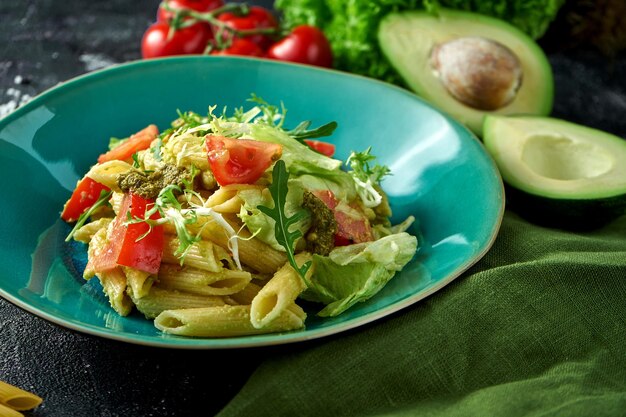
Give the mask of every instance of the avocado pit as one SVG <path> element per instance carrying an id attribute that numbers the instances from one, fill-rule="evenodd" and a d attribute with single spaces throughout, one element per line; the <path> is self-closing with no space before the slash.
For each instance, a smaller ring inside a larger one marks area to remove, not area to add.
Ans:
<path id="1" fill-rule="evenodd" d="M 430 56 L 430 65 L 434 72 L 448 92 L 456 99 L 466 105 L 479 110 L 498 110 L 513 101 L 522 83 L 523 73 L 520 61 L 513 51 L 499 42 L 486 38 L 470 36 L 456 39 L 436 45 L 432 48 Z"/>

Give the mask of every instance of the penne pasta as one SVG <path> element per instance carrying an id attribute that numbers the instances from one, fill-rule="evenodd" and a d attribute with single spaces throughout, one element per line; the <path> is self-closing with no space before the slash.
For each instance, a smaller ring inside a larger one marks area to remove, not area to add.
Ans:
<path id="1" fill-rule="evenodd" d="M 182 266 L 167 264 L 162 264 L 158 276 L 158 283 L 159 287 L 203 295 L 229 295 L 240 291 L 247 286 L 251 279 L 251 274 L 245 271 L 229 270 L 225 269 L 220 272 L 210 272 L 186 266 Z"/>
<path id="2" fill-rule="evenodd" d="M 185 256 L 183 264 L 196 268 L 212 272 L 221 272 L 224 268 L 224 262 L 228 265 L 234 265 L 233 260 L 224 248 L 206 240 L 200 240 L 190 247 Z M 165 234 L 164 246 L 162 262 L 173 264 L 180 264 L 180 260 L 176 253 L 180 245 L 179 239 L 173 235 Z"/>
<path id="3" fill-rule="evenodd" d="M 131 312 L 133 305 L 132 301 L 126 293 L 127 281 L 126 277 L 120 268 L 116 268 L 109 271 L 99 273 L 98 277 L 113 309 L 122 316 L 126 316 Z"/>
<path id="4" fill-rule="evenodd" d="M 106 238 L 108 227 L 106 228 L 101 228 L 94 234 L 89 242 L 88 251 L 88 257 L 90 260 L 95 258 L 100 255 L 104 248 L 106 244 L 107 240 Z M 85 269 L 83 273 L 83 277 L 88 280 L 95 276 L 95 272 L 90 262 L 88 262 Z"/>
<path id="5" fill-rule="evenodd" d="M 24 417 L 24 415 L 20 412 L 12 408 L 10 408 L 0 403 L 0 416 L 3 417 Z"/>
<path id="6" fill-rule="evenodd" d="M 93 236 L 101 229 L 105 229 L 105 231 L 112 219 L 104 217 L 86 224 L 79 229 L 74 233 L 74 239 L 81 242 L 85 243 L 89 243 Z"/>
<path id="7" fill-rule="evenodd" d="M 251 237 L 250 233 L 242 229 L 239 233 L 240 239 L 238 239 L 238 251 L 241 262 L 256 271 L 263 273 L 273 273 L 284 264 L 287 260 L 285 253 L 277 251 L 264 243 Z M 200 233 L 203 239 L 214 243 L 225 249 L 229 249 L 229 237 L 224 228 L 213 219 L 205 216 L 200 216 L 195 224 L 190 225 L 189 228 L 193 233 Z M 175 234 L 175 227 L 169 224 L 165 224 L 164 229 L 167 234 Z M 263 257 L 258 255 L 263 253 Z"/>
<path id="8" fill-rule="evenodd" d="M 251 307 L 251 322 L 254 327 L 258 329 L 266 327 L 281 315 L 289 306 L 293 304 L 302 291 L 306 290 L 306 286 L 303 280 L 290 264 L 286 263 L 283 267 L 278 270 L 274 275 L 252 300 Z M 310 254 L 306 253 L 296 255 L 296 261 L 300 266 L 311 258 Z M 307 273 L 307 278 L 312 275 L 311 268 Z"/>
<path id="9" fill-rule="evenodd" d="M 147 272 L 128 267 L 122 267 L 127 280 L 127 284 L 133 296 L 138 299 L 145 296 L 149 292 L 151 287 L 154 282 L 154 276 Z"/>
<path id="10" fill-rule="evenodd" d="M 32 409 L 40 405 L 43 400 L 38 396 L 30 392 L 21 389 L 5 382 L 0 381 L 0 403 L 4 404 L 14 410 L 20 410 L 20 411 Z M 4 410 L 0 410 L 0 415 L 5 416 L 2 412 Z"/>
<path id="11" fill-rule="evenodd" d="M 109 201 L 115 214 L 117 215 L 119 213 L 122 203 L 124 196 L 124 194 L 120 192 L 114 192 L 111 197 Z"/>
<path id="12" fill-rule="evenodd" d="M 114 160 L 94 165 L 88 172 L 86 176 L 94 180 L 95 181 L 104 185 L 116 192 L 121 192 L 117 182 L 119 175 L 130 171 L 134 168 L 129 164 L 123 161 L 117 160 Z"/>
<path id="13" fill-rule="evenodd" d="M 243 190 L 256 190 L 260 193 L 263 187 L 255 185 L 241 184 L 233 184 L 227 186 L 221 187 L 212 194 L 207 200 L 204 206 L 212 209 L 219 213 L 225 213 L 236 214 L 240 212 L 243 202 L 243 201 L 239 196 L 239 192 Z"/>
<path id="14" fill-rule="evenodd" d="M 217 296 L 207 296 L 187 293 L 174 290 L 167 290 L 156 287 L 152 287 L 149 293 L 140 298 L 131 297 L 137 308 L 147 319 L 153 319 L 166 310 L 170 310 L 186 308 L 211 307 L 225 305 L 224 300 Z"/>
<path id="15" fill-rule="evenodd" d="M 197 308 L 164 311 L 155 318 L 155 326 L 163 332 L 176 335 L 195 337 L 229 337 L 294 330 L 302 328 L 304 324 L 302 317 L 287 309 L 280 314 L 273 322 L 260 329 L 253 327 L 250 320 L 250 306 L 245 305 L 237 306 L 224 305 L 219 307 Z"/>
<path id="16" fill-rule="evenodd" d="M 240 291 L 229 296 L 229 300 L 235 305 L 249 305 L 261 289 L 262 287 L 252 282 L 251 282 Z"/>

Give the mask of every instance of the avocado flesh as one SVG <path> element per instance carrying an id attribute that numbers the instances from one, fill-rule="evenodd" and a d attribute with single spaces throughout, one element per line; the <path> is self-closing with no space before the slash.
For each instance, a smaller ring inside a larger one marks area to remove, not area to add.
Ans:
<path id="1" fill-rule="evenodd" d="M 487 150 L 494 159 L 507 186 L 507 200 L 519 213 L 542 223 L 562 227 L 591 228 L 605 223 L 626 212 L 626 140 L 602 131 L 547 117 L 520 117 L 488 116 L 485 120 L 483 139 Z"/>
<path id="2" fill-rule="evenodd" d="M 515 114 L 548 115 L 552 108 L 554 87 L 551 67 L 544 53 L 534 41 L 516 28 L 503 21 L 474 13 L 441 9 L 437 16 L 425 12 L 415 11 L 388 14 L 381 22 L 378 33 L 380 47 L 391 64 L 414 92 L 466 125 L 478 135 L 482 136 L 483 117 L 488 114 Z M 435 46 L 457 39 L 476 36 L 496 41 L 515 52 L 522 66 L 523 78 L 522 83 L 514 99 L 506 105 L 496 110 L 485 111 L 473 108 L 461 102 L 452 96 L 437 76 L 430 63 L 430 54 Z"/>

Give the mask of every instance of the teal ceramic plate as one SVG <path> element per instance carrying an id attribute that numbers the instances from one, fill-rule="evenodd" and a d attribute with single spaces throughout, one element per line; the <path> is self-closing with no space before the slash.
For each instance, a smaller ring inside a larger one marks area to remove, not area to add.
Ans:
<path id="1" fill-rule="evenodd" d="M 213 57 L 185 57 L 129 63 L 83 76 L 49 90 L 0 121 L 0 182 L 4 195 L 0 202 L 0 263 L 0 295 L 29 312 L 66 327 L 94 335 L 133 343 L 176 348 L 227 348 L 279 344 L 319 338 L 360 326 L 407 307 L 445 286 L 484 255 L 495 239 L 503 213 L 503 190 L 499 173 L 479 142 L 466 129 L 405 90 L 372 80 L 334 71 L 254 59 Z M 57 218 L 76 183 L 107 146 L 109 137 L 123 137 L 152 122 L 164 129 L 180 109 L 206 113 L 208 105 L 242 106 L 252 92 L 273 103 L 283 102 L 288 109 L 287 123 L 311 119 L 315 126 L 334 120 L 340 125 L 331 139 L 337 146 L 337 156 L 344 159 L 352 149 L 361 150 L 371 145 L 372 151 L 394 173 L 382 183 L 390 198 L 396 222 L 414 214 L 418 221 L 411 231 L 419 236 L 420 248 L 413 261 L 374 297 L 335 318 L 320 319 L 310 310 L 305 331 L 225 339 L 195 339 L 163 335 L 138 313 L 124 318 L 112 311 L 97 285 L 81 280 L 86 249 L 80 244 L 63 242 L 70 228 Z"/>

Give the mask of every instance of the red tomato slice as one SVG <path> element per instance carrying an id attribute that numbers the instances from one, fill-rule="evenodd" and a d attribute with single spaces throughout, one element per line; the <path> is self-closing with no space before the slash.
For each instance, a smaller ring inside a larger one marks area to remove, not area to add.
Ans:
<path id="1" fill-rule="evenodd" d="M 335 145 L 330 143 L 317 140 L 305 139 L 304 138 L 304 142 L 312 149 L 319 153 L 329 157 L 333 156 L 335 152 Z"/>
<path id="2" fill-rule="evenodd" d="M 357 207 L 338 200 L 330 190 L 317 190 L 312 193 L 322 200 L 326 206 L 332 210 L 337 224 L 337 232 L 335 236 L 335 246 L 344 246 L 356 243 L 360 243 L 374 240 L 370 224 L 364 213 Z"/>
<path id="3" fill-rule="evenodd" d="M 98 163 L 101 163 L 113 160 L 126 160 L 131 158 L 134 153 L 143 150 L 148 149 L 151 143 L 159 134 L 158 129 L 155 125 L 150 125 L 140 131 L 132 135 L 124 142 L 115 148 L 99 156 Z"/>
<path id="4" fill-rule="evenodd" d="M 65 205 L 62 213 L 61 218 L 67 222 L 72 222 L 77 220 L 83 212 L 90 208 L 99 198 L 101 191 L 109 191 L 109 188 L 104 185 L 99 183 L 88 177 L 85 177 L 79 181 L 72 195 Z"/>
<path id="5" fill-rule="evenodd" d="M 210 166 L 217 182 L 222 186 L 233 184 L 251 184 L 257 181 L 261 176 L 282 154 L 282 145 L 244 139 L 232 139 L 221 136 L 207 135 L 206 140 L 207 153 Z"/>
<path id="6" fill-rule="evenodd" d="M 162 256 L 164 235 L 162 226 L 149 227 L 146 223 L 140 223 L 124 225 L 128 218 L 128 212 L 133 217 L 143 218 L 147 207 L 148 209 L 155 203 L 151 200 L 145 199 L 137 195 L 131 194 L 125 196 L 118 214 L 114 220 L 107 244 L 96 256 L 89 258 L 87 269 L 92 269 L 97 273 L 113 269 L 121 265 L 130 267 L 153 274 L 158 273 Z M 155 213 L 150 219 L 158 219 L 159 215 Z"/>

